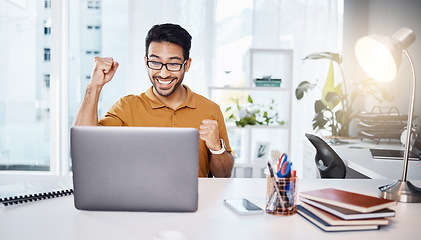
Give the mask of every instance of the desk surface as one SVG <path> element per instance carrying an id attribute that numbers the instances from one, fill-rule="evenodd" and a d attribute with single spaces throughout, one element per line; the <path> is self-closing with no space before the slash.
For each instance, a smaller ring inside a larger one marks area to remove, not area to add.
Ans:
<path id="1" fill-rule="evenodd" d="M 382 143 L 378 145 L 377 144 L 358 140 L 350 140 L 344 144 L 332 145 L 331 146 L 343 160 L 346 164 L 349 167 L 373 179 L 389 179 L 400 180 L 402 176 L 403 164 L 403 160 L 387 160 L 373 159 L 369 150 L 370 148 L 397 149 L 403 148 L 398 144 L 394 144 Z M 407 180 L 421 180 L 421 161 L 409 161 Z"/>
<path id="2" fill-rule="evenodd" d="M 199 210 L 194 213 L 160 213 L 138 212 L 102 212 L 80 211 L 75 209 L 73 203 L 73 196 L 64 197 L 4 208 L 0 209 L 0 238 L 9 240 L 16 239 L 145 239 L 152 239 L 155 234 L 167 230 L 175 230 L 180 231 L 187 235 L 187 239 L 243 239 L 339 239 L 343 240 L 368 239 L 419 239 L 421 204 L 400 203 L 393 208 L 396 212 L 396 217 L 392 218 L 390 225 L 381 227 L 380 230 L 336 233 L 325 233 L 297 214 L 286 217 L 267 214 L 251 216 L 239 216 L 223 205 L 223 199 L 245 197 L 262 207 L 264 206 L 266 186 L 266 179 L 199 179 Z M 370 180 L 354 180 L 298 179 L 298 191 L 330 187 L 353 191 L 376 196 L 378 187 L 392 182 L 384 179 Z M 27 181 L 29 177 L 0 174 L 0 184 L 9 184 Z M 38 176 L 34 179 L 49 178 L 46 176 Z M 421 181 L 413 181 L 416 185 L 421 186 Z"/>

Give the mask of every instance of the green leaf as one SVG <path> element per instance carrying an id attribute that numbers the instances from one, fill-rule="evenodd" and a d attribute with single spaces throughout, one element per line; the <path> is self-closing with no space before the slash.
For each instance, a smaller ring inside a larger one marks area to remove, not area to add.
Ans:
<path id="1" fill-rule="evenodd" d="M 341 123 L 343 125 L 345 122 L 345 112 L 341 110 L 339 110 L 335 112 L 335 115 L 337 122 Z"/>
<path id="2" fill-rule="evenodd" d="M 340 101 L 340 98 L 338 94 L 334 92 L 328 92 L 326 95 L 324 100 L 329 103 L 329 108 L 332 109 L 336 106 L 337 106 Z"/>
<path id="3" fill-rule="evenodd" d="M 333 62 L 331 61 L 326 81 L 322 91 L 322 100 L 326 106 L 330 109 L 333 109 L 337 104 L 337 102 L 332 102 L 326 101 L 326 96 L 329 92 L 336 93 L 339 97 L 342 96 L 342 91 L 341 84 L 340 84 L 336 87 L 335 88 L 334 81 L 334 75 Z"/>
<path id="4" fill-rule="evenodd" d="M 323 100 L 316 100 L 315 105 L 314 103 L 315 111 L 317 114 L 320 113 L 327 108 L 325 104 L 321 101 Z"/>
<path id="5" fill-rule="evenodd" d="M 307 81 L 302 81 L 298 86 L 295 91 L 296 99 L 299 100 L 303 98 L 305 92 L 307 92 L 310 88 L 310 90 L 314 88 L 316 86 L 317 82 L 314 84 L 311 83 Z"/>
<path id="6" fill-rule="evenodd" d="M 337 53 L 327 52 L 321 52 L 317 53 L 314 53 L 307 56 L 302 60 L 310 60 L 325 59 L 329 59 L 336 62 L 336 63 L 341 64 L 342 62 L 342 56 Z"/>
<path id="7" fill-rule="evenodd" d="M 240 107 L 239 100 L 237 99 L 233 100 L 236 102 L 237 110 L 241 110 L 241 105 Z"/>
<path id="8" fill-rule="evenodd" d="M 250 95 L 248 95 L 248 101 L 249 103 L 253 103 L 253 101 Z"/>
<path id="9" fill-rule="evenodd" d="M 246 124 L 247 126 L 247 122 L 244 118 L 239 121 L 236 121 L 237 126 L 245 127 Z"/>
<path id="10" fill-rule="evenodd" d="M 249 118 L 249 123 L 248 121 L 249 125 L 255 125 L 256 123 L 256 117 L 257 116 L 253 115 Z"/>
<path id="11" fill-rule="evenodd" d="M 313 119 L 313 129 L 324 129 L 326 124 L 329 121 L 324 118 L 323 113 L 317 113 Z"/>

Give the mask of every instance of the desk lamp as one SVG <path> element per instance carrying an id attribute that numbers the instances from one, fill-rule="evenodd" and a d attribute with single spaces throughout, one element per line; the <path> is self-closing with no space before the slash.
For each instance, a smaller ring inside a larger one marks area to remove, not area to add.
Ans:
<path id="1" fill-rule="evenodd" d="M 356 57 L 363 70 L 371 77 L 376 80 L 383 82 L 388 82 L 394 79 L 400 67 L 402 58 L 402 53 L 404 53 L 408 60 L 410 65 L 411 71 L 412 89 L 410 99 L 408 114 L 406 140 L 404 150 L 402 179 L 396 182 L 396 183 L 379 187 L 379 196 L 383 198 L 404 202 L 421 202 L 421 189 L 415 186 L 406 180 L 408 165 L 413 115 L 415 101 L 416 79 L 413 63 L 407 49 L 415 40 L 415 33 L 410 29 L 406 28 L 402 28 L 391 37 L 376 35 L 371 35 L 360 38 L 357 42 L 355 48 Z"/>

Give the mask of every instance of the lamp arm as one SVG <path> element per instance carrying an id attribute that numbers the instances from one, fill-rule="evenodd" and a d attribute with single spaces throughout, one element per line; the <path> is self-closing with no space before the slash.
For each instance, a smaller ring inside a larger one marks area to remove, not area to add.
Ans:
<path id="1" fill-rule="evenodd" d="M 407 50 L 405 49 L 404 48 L 403 52 L 408 59 L 410 65 L 411 71 L 411 78 L 412 84 L 411 95 L 409 105 L 408 115 L 406 140 L 404 152 L 404 163 L 402 175 L 402 182 L 405 182 L 407 177 L 407 172 L 409 156 L 410 144 L 412 128 L 415 101 L 416 83 L 416 78 L 414 66 L 411 58 Z"/>

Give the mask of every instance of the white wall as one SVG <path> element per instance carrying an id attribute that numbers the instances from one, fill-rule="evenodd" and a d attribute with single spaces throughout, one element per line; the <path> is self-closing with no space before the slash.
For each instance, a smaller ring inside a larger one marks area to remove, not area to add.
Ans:
<path id="1" fill-rule="evenodd" d="M 416 73 L 421 73 L 421 1 L 415 0 L 345 0 L 344 5 L 344 70 L 349 80 L 358 80 L 364 78 L 365 76 L 355 58 L 354 49 L 355 42 L 361 37 L 371 34 L 377 34 L 390 36 L 403 27 L 407 27 L 413 30 L 418 38 L 408 49 L 414 63 Z M 408 114 L 409 97 L 411 84 L 410 79 L 410 72 L 409 63 L 404 56 L 400 70 L 395 80 L 384 85 L 394 96 L 394 101 L 391 103 L 384 103 L 384 106 L 397 106 L 402 114 Z M 415 114 L 421 117 L 421 107 L 420 103 L 421 92 L 420 75 L 418 75 L 417 95 L 415 107 Z M 363 106 L 367 110 L 371 110 L 372 106 L 379 103 L 371 101 L 367 101 Z"/>

